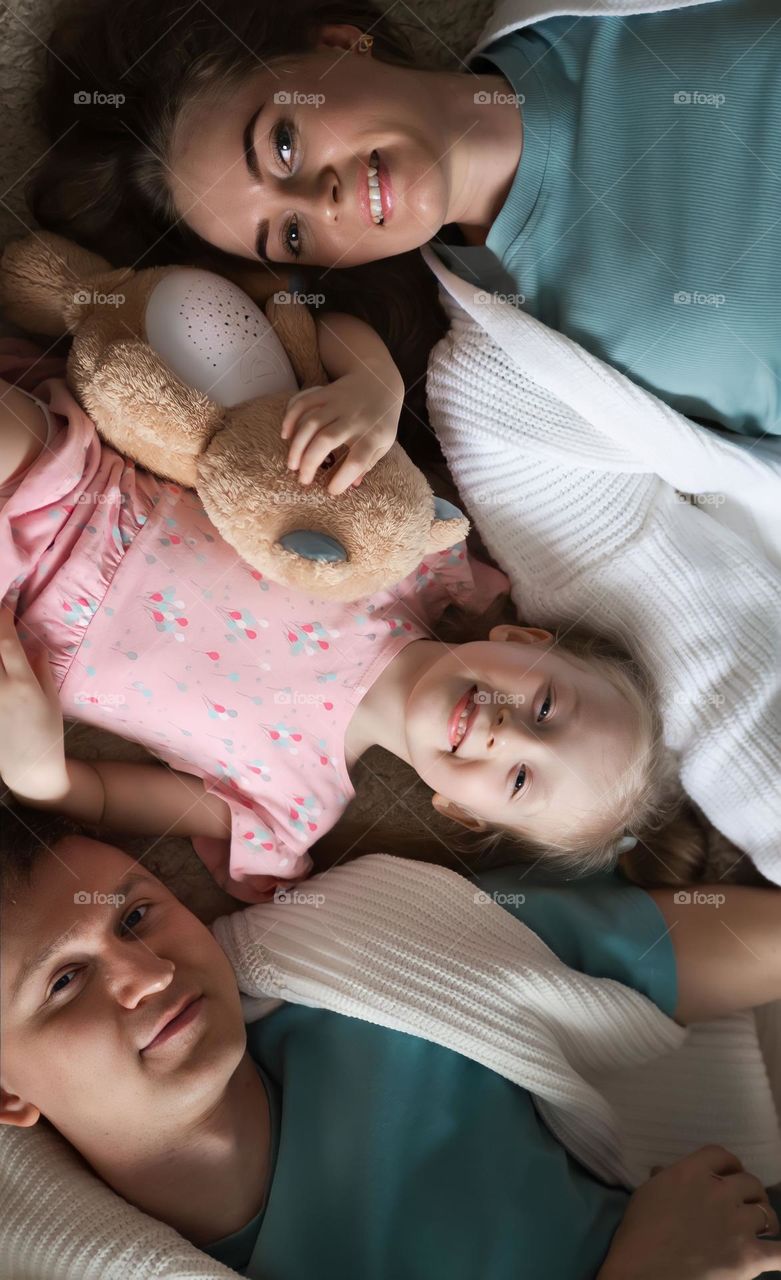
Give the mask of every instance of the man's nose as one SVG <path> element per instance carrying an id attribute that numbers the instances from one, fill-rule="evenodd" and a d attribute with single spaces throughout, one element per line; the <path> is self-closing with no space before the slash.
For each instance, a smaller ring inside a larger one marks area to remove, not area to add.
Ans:
<path id="1" fill-rule="evenodd" d="M 117 938 L 118 946 L 107 961 L 109 976 L 108 985 L 113 995 L 124 1007 L 135 1008 L 143 999 L 166 989 L 174 978 L 175 966 L 172 961 L 159 957 L 150 949 L 137 940 L 131 944 Z"/>

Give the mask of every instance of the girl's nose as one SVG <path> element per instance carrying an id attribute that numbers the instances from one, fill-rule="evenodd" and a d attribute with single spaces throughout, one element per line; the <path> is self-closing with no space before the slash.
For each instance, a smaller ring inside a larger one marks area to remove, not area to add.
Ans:
<path id="1" fill-rule="evenodd" d="M 526 740 L 527 736 L 526 728 L 520 716 L 512 713 L 509 707 L 501 707 L 489 727 L 486 745 L 488 750 L 493 754 L 504 747 L 517 744 L 520 740 Z"/>

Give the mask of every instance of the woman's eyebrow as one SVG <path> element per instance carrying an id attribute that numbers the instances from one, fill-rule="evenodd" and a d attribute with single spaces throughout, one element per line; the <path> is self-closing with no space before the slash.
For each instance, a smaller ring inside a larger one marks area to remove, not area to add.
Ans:
<path id="1" fill-rule="evenodd" d="M 255 124 L 265 104 L 261 104 L 252 115 L 245 126 L 243 133 L 243 149 L 248 171 L 256 183 L 261 184 L 262 177 L 255 147 L 254 138 Z"/>
<path id="2" fill-rule="evenodd" d="M 258 184 L 262 184 L 262 177 L 255 147 L 254 134 L 256 122 L 263 109 L 265 104 L 261 103 L 252 115 L 245 126 L 243 133 L 243 149 L 247 168 L 254 181 Z M 261 261 L 267 262 L 267 242 L 269 226 L 268 219 L 262 219 L 257 226 L 255 245 L 256 254 Z"/>

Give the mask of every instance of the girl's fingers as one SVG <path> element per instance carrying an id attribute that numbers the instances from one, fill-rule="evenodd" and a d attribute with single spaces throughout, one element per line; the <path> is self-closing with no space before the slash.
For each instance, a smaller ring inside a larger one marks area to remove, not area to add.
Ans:
<path id="1" fill-rule="evenodd" d="M 324 398 L 322 394 L 327 388 L 318 386 L 294 394 L 288 402 L 281 426 L 281 438 L 284 440 L 289 438 L 296 423 L 305 411 L 324 402 Z"/>
<path id="2" fill-rule="evenodd" d="M 299 468 L 299 481 L 303 486 L 313 481 L 318 470 L 329 454 L 336 450 L 343 441 L 346 432 L 336 430 L 321 429 L 312 439 L 303 453 Z"/>
<path id="3" fill-rule="evenodd" d="M 22 679 L 33 673 L 26 653 L 15 626 L 12 624 L 0 634 L 0 667 L 9 678 Z"/>
<path id="4" fill-rule="evenodd" d="M 334 414 L 324 406 L 317 410 L 312 410 L 296 424 L 288 455 L 287 464 L 290 469 L 296 470 L 300 467 L 303 455 L 312 439 L 321 431 L 335 420 Z"/>
<path id="5" fill-rule="evenodd" d="M 358 485 L 379 458 L 376 450 L 367 458 L 364 451 L 351 450 L 340 466 L 336 470 L 327 487 L 329 494 L 336 496 L 346 491 L 350 486 Z"/>

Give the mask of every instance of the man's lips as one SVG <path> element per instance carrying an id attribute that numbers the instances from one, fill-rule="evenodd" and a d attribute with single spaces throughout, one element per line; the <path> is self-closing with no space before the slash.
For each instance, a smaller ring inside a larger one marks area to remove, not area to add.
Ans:
<path id="1" fill-rule="evenodd" d="M 465 692 L 455 705 L 448 722 L 448 738 L 451 748 L 454 753 L 466 739 L 475 721 L 477 709 L 477 704 L 473 703 L 462 737 L 459 738 L 459 723 L 462 715 L 476 692 L 476 686 L 472 685 Z"/>
<path id="2" fill-rule="evenodd" d="M 144 1053 L 164 1043 L 192 1022 L 200 1014 L 203 1004 L 203 995 L 199 996 L 190 994 L 181 1000 L 166 1013 L 158 1024 L 157 1030 L 149 1041 L 141 1048 L 140 1052 Z"/>

